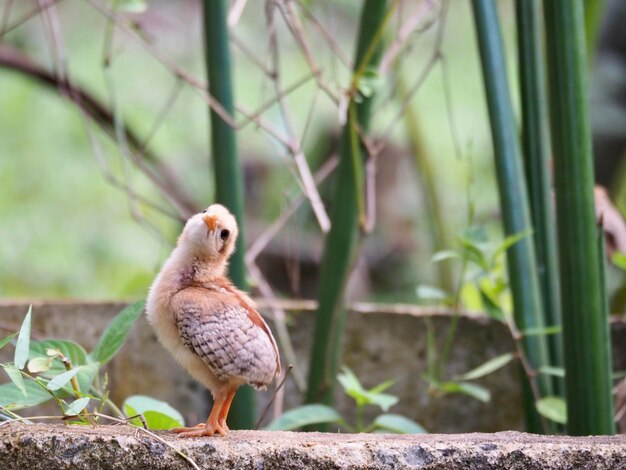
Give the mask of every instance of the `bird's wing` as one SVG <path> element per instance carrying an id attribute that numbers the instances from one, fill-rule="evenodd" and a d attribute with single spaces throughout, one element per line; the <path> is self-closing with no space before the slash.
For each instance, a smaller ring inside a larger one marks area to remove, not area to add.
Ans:
<path id="1" fill-rule="evenodd" d="M 275 352 L 276 362 L 276 370 L 275 375 L 278 376 L 281 374 L 281 369 L 280 356 L 277 344 L 269 327 L 261 315 L 253 308 L 248 308 L 248 316 L 250 320 L 262 329 L 268 337 L 272 345 Z"/>
<path id="2" fill-rule="evenodd" d="M 264 387 L 272 381 L 276 373 L 277 358 L 272 338 L 249 317 L 247 309 L 239 305 L 226 302 L 219 298 L 212 298 L 204 292 L 194 292 L 187 289 L 176 294 L 172 300 L 172 306 L 176 315 L 176 323 L 184 345 L 196 353 L 218 378 L 222 380 L 247 382 L 258 387 Z"/>

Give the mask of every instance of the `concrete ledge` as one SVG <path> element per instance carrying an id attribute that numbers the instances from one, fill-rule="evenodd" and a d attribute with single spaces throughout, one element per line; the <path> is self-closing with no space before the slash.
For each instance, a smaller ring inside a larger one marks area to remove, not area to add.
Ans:
<path id="1" fill-rule="evenodd" d="M 265 469 L 303 468 L 322 469 L 554 469 L 626 469 L 626 436 L 600 437 L 563 437 L 541 436 L 515 432 L 488 434 L 454 434 L 407 435 L 306 433 L 251 431 L 235 431 L 225 437 L 180 439 L 168 432 L 155 433 L 172 447 L 137 429 L 126 426 L 100 426 L 96 428 L 45 424 L 29 425 L 13 423 L 0 426 L 0 469 L 36 469 L 69 468 L 76 469 L 151 468 L 186 469 L 192 466 L 172 449 L 183 451 L 201 468 L 238 469 L 242 468 Z"/>

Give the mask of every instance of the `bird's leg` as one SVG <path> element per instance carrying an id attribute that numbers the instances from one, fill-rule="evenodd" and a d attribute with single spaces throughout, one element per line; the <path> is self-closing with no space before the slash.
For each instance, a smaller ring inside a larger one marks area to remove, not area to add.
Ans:
<path id="1" fill-rule="evenodd" d="M 230 408 L 238 387 L 236 386 L 231 386 L 228 390 L 226 394 L 226 398 L 222 407 L 220 410 L 218 417 L 218 423 L 220 427 L 226 431 L 229 431 L 226 421 Z"/>
<path id="2" fill-rule="evenodd" d="M 219 423 L 219 419 L 220 413 L 229 396 L 230 389 L 226 389 L 225 391 L 221 390 L 214 395 L 214 402 L 211 411 L 206 423 L 191 427 L 176 428 L 172 431 L 180 435 L 178 437 L 192 437 L 211 436 L 217 433 L 221 435 L 226 435 L 227 429 L 222 428 Z"/>

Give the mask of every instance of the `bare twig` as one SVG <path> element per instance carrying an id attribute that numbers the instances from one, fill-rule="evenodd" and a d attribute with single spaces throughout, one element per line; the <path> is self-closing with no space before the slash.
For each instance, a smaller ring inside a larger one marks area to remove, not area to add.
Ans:
<path id="1" fill-rule="evenodd" d="M 270 77 L 273 73 L 258 57 L 255 53 L 251 51 L 249 47 L 232 31 L 229 32 L 229 37 L 231 41 L 236 47 L 240 49 L 245 56 L 260 69 L 261 69 L 266 76 Z"/>
<path id="2" fill-rule="evenodd" d="M 152 432 L 147 429 L 140 427 L 132 426 L 136 429 L 150 436 L 176 452 L 180 456 L 184 459 L 195 469 L 200 470 L 200 468 L 194 460 L 186 454 L 170 443 L 164 439 Z M 126 425 L 130 426 L 127 421 L 103 414 L 99 413 L 93 413 L 93 415 L 107 419 L 117 423 Z"/>
<path id="3" fill-rule="evenodd" d="M 42 7 L 38 4 L 38 5 L 23 15 L 18 19 L 11 24 L 3 24 L 3 26 L 0 30 L 0 37 L 22 25 L 29 20 L 39 15 L 42 11 Z M 62 2 L 64 0 L 50 0 L 44 5 L 44 10 Z M 6 22 L 8 23 L 8 17 Z"/>
<path id="4" fill-rule="evenodd" d="M 448 7 L 447 0 L 442 5 L 436 37 L 432 52 L 426 63 L 414 83 L 409 89 L 408 93 L 403 97 L 400 108 L 396 113 L 380 136 L 379 142 L 383 145 L 388 141 L 390 134 L 402 118 L 411 102 L 413 98 L 437 63 L 441 60 L 442 56 L 441 50 L 444 36 Z M 378 152 L 382 148 L 377 148 Z"/>
<path id="5" fill-rule="evenodd" d="M 411 304 L 405 304 L 399 303 L 387 304 L 355 301 L 346 303 L 346 309 L 351 312 L 362 314 L 386 314 L 409 315 L 419 317 L 441 316 L 448 317 L 454 317 L 457 311 L 448 307 L 440 306 L 422 306 Z M 309 299 L 276 299 L 272 300 L 265 298 L 255 298 L 254 300 L 258 307 L 263 308 L 269 308 L 273 306 L 278 306 L 286 311 L 305 311 L 312 312 L 317 310 L 318 306 L 317 300 Z M 462 310 L 458 310 L 458 314 L 463 317 L 471 318 L 488 319 L 484 312 Z"/>
<path id="6" fill-rule="evenodd" d="M 180 218 L 184 219 L 197 211 L 197 206 L 188 195 L 183 193 L 184 186 L 174 180 L 172 173 L 163 165 L 155 155 L 148 151 L 141 152 L 142 142 L 134 131 L 126 125 L 124 131 L 128 144 L 136 152 L 137 161 L 141 160 L 140 169 L 149 173 L 149 177 L 180 212 Z M 68 90 L 69 84 L 61 84 L 56 76 L 37 64 L 33 62 L 20 52 L 6 45 L 0 45 L 0 67 L 5 67 L 24 74 L 48 86 L 61 90 Z M 115 134 L 115 120 L 112 111 L 103 104 L 90 93 L 76 84 L 72 84 L 71 93 L 63 95 L 78 106 L 83 113 L 96 123 L 110 136 L 114 138 Z"/>
<path id="7" fill-rule="evenodd" d="M 367 160 L 365 166 L 365 203 L 366 207 L 365 222 L 363 229 L 365 234 L 369 234 L 373 231 L 376 224 L 376 186 L 375 182 L 376 170 L 377 155 L 372 155 Z"/>
<path id="8" fill-rule="evenodd" d="M 379 70 L 381 75 L 385 75 L 389 72 L 391 64 L 406 46 L 412 33 L 417 30 L 424 17 L 434 8 L 434 4 L 433 0 L 425 0 L 419 3 L 415 12 L 409 15 L 407 19 L 398 30 L 393 42 L 388 48 L 381 60 Z"/>
<path id="9" fill-rule="evenodd" d="M 542 398 L 541 393 L 537 379 L 538 372 L 533 367 L 526 355 L 523 343 L 523 336 L 519 331 L 512 318 L 506 321 L 515 343 L 516 354 L 519 359 L 525 374 L 527 376 L 532 394 L 535 402 L 536 402 Z M 546 435 L 549 431 L 548 423 L 545 417 L 539 413 L 540 418 L 544 432 Z"/>
<path id="10" fill-rule="evenodd" d="M 293 36 L 312 72 L 315 77 L 319 88 L 323 90 L 334 103 L 339 103 L 339 96 L 328 84 L 322 77 L 322 70 L 318 65 L 315 59 L 308 41 L 298 17 L 290 1 L 281 0 L 277 0 L 277 4 L 282 15 Z"/>
<path id="11" fill-rule="evenodd" d="M 305 200 L 304 196 L 300 196 L 294 200 L 290 206 L 286 210 L 281 213 L 280 217 L 265 230 L 262 234 L 257 237 L 252 245 L 248 249 L 246 253 L 246 263 L 253 263 L 261 252 L 267 245 L 279 232 L 287 221 L 295 212 Z M 314 178 L 317 185 L 326 179 L 338 165 L 338 157 L 333 155 L 318 171 Z"/>
<path id="12" fill-rule="evenodd" d="M 228 26 L 232 28 L 237 25 L 245 7 L 248 0 L 235 0 L 235 1 L 229 12 L 228 17 Z"/>
<path id="13" fill-rule="evenodd" d="M 267 413 L 272 405 L 276 399 L 279 392 L 284 390 L 283 388 L 286 381 L 290 372 L 292 371 L 293 367 L 290 363 L 285 371 L 282 379 L 276 388 L 274 394 L 264 409 L 259 418 L 255 426 L 255 429 L 258 430 Z"/>
<path id="14" fill-rule="evenodd" d="M 63 39 L 60 33 L 60 22 L 54 4 L 49 5 L 50 0 L 39 0 L 40 7 L 47 26 L 47 33 L 55 66 L 55 77 L 61 94 L 65 96 L 69 96 L 71 100 L 77 104 L 84 120 L 86 129 L 89 135 L 91 131 L 86 118 L 82 105 L 82 96 L 76 89 L 70 77 L 68 63 Z M 113 125 L 116 137 L 124 153 L 131 153 L 128 149 L 128 144 L 125 133 L 125 127 L 117 115 L 115 105 L 115 101 L 113 101 Z M 134 192 L 129 190 L 127 193 L 133 217 L 141 223 L 146 224 L 153 228 L 155 227 L 142 216 L 136 205 L 136 200 L 133 196 Z M 127 182 L 130 179 L 128 165 L 125 165 Z M 158 185 L 158 179 L 152 178 L 153 182 Z M 136 160 L 137 166 L 140 167 L 142 162 Z M 146 175 L 150 177 L 151 171 L 145 171 Z M 129 184 L 125 182 L 124 186 L 130 188 Z M 90 139 L 93 145 L 96 139 Z"/>
<path id="15" fill-rule="evenodd" d="M 294 381 L 299 392 L 303 392 L 306 386 L 306 382 L 301 368 L 297 367 L 297 359 L 287 327 L 285 311 L 275 302 L 277 299 L 271 287 L 256 264 L 253 262 L 247 264 L 247 269 L 257 284 L 264 298 L 270 300 L 269 308 L 272 310 L 274 323 L 276 330 L 276 334 L 285 356 L 289 363 L 296 365 L 294 373 Z"/>
<path id="16" fill-rule="evenodd" d="M 300 0 L 296 0 L 308 20 L 312 22 L 312 23 L 328 43 L 335 55 L 343 64 L 348 70 L 352 69 L 354 65 L 351 59 L 342 49 L 333 36 L 315 16 L 309 7 Z M 294 0 L 286 0 L 288 3 Z"/>
<path id="17" fill-rule="evenodd" d="M 6 3 L 2 13 L 2 17 L 0 21 L 0 37 L 3 35 L 6 29 L 9 20 L 11 15 L 11 11 L 13 6 L 14 0 L 6 0 Z"/>
<path id="18" fill-rule="evenodd" d="M 444 92 L 444 100 L 446 108 L 446 113 L 448 117 L 448 123 L 452 138 L 457 159 L 461 160 L 462 153 L 459 141 L 458 133 L 453 108 L 451 96 L 451 88 L 446 58 L 442 54 L 440 60 L 442 75 L 442 80 Z"/>
<path id="19" fill-rule="evenodd" d="M 171 110 L 180 95 L 182 88 L 181 80 L 176 79 L 168 96 L 163 107 L 157 115 L 151 127 L 143 141 L 141 148 L 142 154 L 146 150 L 151 140 L 158 130 Z"/>
<path id="20" fill-rule="evenodd" d="M 289 149 L 293 155 L 303 188 L 303 192 L 311 202 L 311 206 L 320 226 L 322 232 L 327 233 L 330 229 L 330 221 L 323 204 L 304 154 L 299 143 L 296 138 L 291 118 L 286 105 L 281 87 L 280 70 L 278 44 L 274 19 L 274 2 L 269 2 L 267 11 L 270 48 L 274 73 L 273 79 L 276 95 L 279 96 L 278 103 L 288 137 L 290 142 Z"/>

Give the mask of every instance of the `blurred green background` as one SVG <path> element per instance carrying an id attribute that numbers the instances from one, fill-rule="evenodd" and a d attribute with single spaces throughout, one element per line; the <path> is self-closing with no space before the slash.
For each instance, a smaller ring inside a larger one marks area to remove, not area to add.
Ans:
<path id="1" fill-rule="evenodd" d="M 179 233 L 180 223 L 137 202 L 108 182 L 90 143 L 89 132 L 95 137 L 110 172 L 147 198 L 167 206 L 162 194 L 120 153 L 120 147 L 93 124 L 87 124 L 78 110 L 55 91 L 7 68 L 0 69 L 0 297 L 123 299 L 143 296 Z M 200 208 L 212 203 L 207 107 L 199 93 L 187 85 L 179 85 L 172 73 L 156 61 L 143 46 L 117 27 L 113 35 L 111 67 L 102 67 L 111 22 L 87 1 L 67 0 L 57 4 L 58 23 L 72 80 L 116 110 L 140 136 L 147 136 L 173 90 L 180 88 L 180 93 L 148 147 L 165 162 Z M 498 209 L 483 87 L 469 1 L 453 1 L 450 6 L 442 49 L 446 67 L 435 67 L 410 103 L 418 115 L 424 147 L 434 169 L 435 179 L 443 204 L 442 216 L 453 235 L 466 226 L 469 199 L 477 207 L 475 220 L 499 234 Z M 384 201 L 379 204 L 379 225 L 374 235 L 366 240 L 364 250 L 384 258 L 398 236 L 412 238 L 404 252 L 406 281 L 386 291 L 371 285 L 367 297 L 414 300 L 417 283 L 437 284 L 430 258 L 434 250 L 428 236 L 423 202 L 403 121 L 397 124 L 389 142 L 399 156 L 394 163 L 378 158 L 392 176 L 385 180 Z M 250 244 L 262 228 L 277 219 L 298 190 L 286 151 L 253 123 L 238 132 L 238 142 L 248 179 Z M 200 3 L 189 0 L 173 2 L 152 0 L 143 14 L 120 13 L 123 22 L 137 21 L 154 49 L 191 75 L 204 81 L 203 50 L 200 26 Z M 410 87 L 433 51 L 435 28 L 427 27 L 434 14 L 424 16 L 422 30 L 415 31 L 395 70 L 387 75 L 379 92 L 372 125 L 373 135 L 384 130 L 400 106 L 393 78 L 396 73 Z M 312 79 L 286 99 L 298 136 L 307 128 L 303 145 L 308 154 L 340 127 L 337 109 L 319 90 Z M 3 35 L 0 43 L 20 50 L 24 55 L 51 70 L 55 66 L 54 53 L 43 16 L 38 15 Z M 240 48 L 233 46 L 237 104 L 251 111 L 273 95 L 272 84 Z M 351 56 L 361 1 L 308 3 L 347 55 Z M 249 2 L 233 33 L 258 59 L 268 63 L 267 33 L 262 2 Z M 278 20 L 282 79 L 286 86 L 310 72 L 292 38 Z M 308 23 L 304 25 L 326 75 L 345 89 L 349 79 L 348 69 L 338 64 L 324 40 Z M 516 81 L 513 9 L 512 1 L 498 1 L 510 62 L 510 81 Z M 307 232 L 321 238 L 305 211 L 285 228 L 284 236 L 302 242 Z M 36 6 L 36 1 L 13 2 L 7 25 Z M 271 125 L 285 129 L 277 104 L 262 115 Z M 384 228 L 391 217 L 401 221 L 402 235 Z M 151 226 L 132 217 L 133 204 Z M 0 11 L 6 10 L 8 0 L 1 0 Z M 106 8 L 106 2 L 93 2 Z"/>

